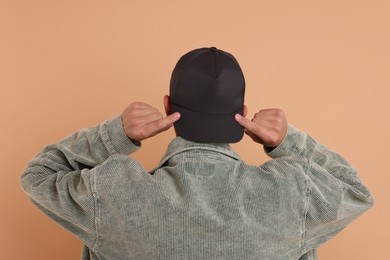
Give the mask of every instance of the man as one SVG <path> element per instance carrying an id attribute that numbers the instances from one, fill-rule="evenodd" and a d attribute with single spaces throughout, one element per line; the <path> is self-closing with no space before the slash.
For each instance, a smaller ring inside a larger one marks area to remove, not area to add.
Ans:
<path id="1" fill-rule="evenodd" d="M 180 59 L 172 73 L 169 96 L 164 96 L 165 117 L 156 109 L 147 104 L 138 102 L 130 104 L 122 114 L 93 128 L 80 130 L 57 143 L 48 146 L 32 160 L 21 178 L 21 183 L 30 198 L 44 213 L 81 239 L 84 244 L 82 259 L 310 259 L 317 259 L 315 249 L 338 233 L 349 223 L 373 205 L 373 199 L 348 162 L 287 122 L 283 111 L 276 109 L 264 109 L 255 114 L 252 120 L 246 119 L 247 109 L 244 103 L 245 80 L 237 61 L 231 54 L 213 47 L 193 50 Z M 171 142 L 160 164 L 150 174 L 135 160 L 128 155 L 140 148 L 142 141 L 170 128 L 174 124 L 177 137 Z M 254 141 L 264 146 L 264 151 L 274 159 L 258 167 L 245 164 L 228 144 L 240 141 L 245 131 Z"/>

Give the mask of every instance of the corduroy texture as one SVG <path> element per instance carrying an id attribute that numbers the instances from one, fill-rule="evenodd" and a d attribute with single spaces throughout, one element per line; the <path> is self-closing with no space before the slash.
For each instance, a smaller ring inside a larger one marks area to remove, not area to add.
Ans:
<path id="1" fill-rule="evenodd" d="M 161 162 L 152 173 L 148 173 L 137 161 L 126 155 L 139 148 L 125 136 L 119 116 L 92 128 L 82 130 L 57 143 L 48 146 L 32 160 L 21 178 L 21 185 L 33 202 L 46 214 L 65 228 L 79 237 L 85 245 L 81 259 L 284 259 L 316 259 L 315 249 L 338 233 L 349 223 L 373 205 L 373 198 L 359 179 L 353 167 L 341 157 L 290 125 L 286 137 L 280 146 L 268 153 L 274 159 L 258 167 L 245 164 L 227 144 L 202 144 L 187 141 L 179 137 L 173 140 Z"/>

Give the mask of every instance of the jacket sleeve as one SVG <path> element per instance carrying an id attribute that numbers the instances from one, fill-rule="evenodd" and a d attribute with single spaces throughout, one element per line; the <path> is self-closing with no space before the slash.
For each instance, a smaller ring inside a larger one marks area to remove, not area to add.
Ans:
<path id="1" fill-rule="evenodd" d="M 133 144 L 124 132 L 120 115 L 93 128 L 80 130 L 57 143 L 49 145 L 30 161 L 20 180 L 22 187 L 33 203 L 47 215 L 65 228 L 79 237 L 88 247 L 92 248 L 96 240 L 95 211 L 97 199 L 94 195 L 94 181 L 95 167 L 105 162 L 109 156 L 116 154 L 129 154 L 139 148 L 140 143 Z"/>
<path id="2" fill-rule="evenodd" d="M 289 125 L 287 135 L 281 144 L 271 151 L 265 151 L 273 158 L 285 156 L 295 156 L 304 157 L 307 163 L 307 169 L 306 176 L 307 180 L 305 213 L 304 226 L 304 246 L 307 251 L 316 248 L 321 244 L 333 237 L 351 222 L 367 210 L 373 206 L 374 200 L 367 188 L 362 183 L 353 167 L 342 157 L 324 146 L 306 134 L 300 131 L 291 125 Z"/>

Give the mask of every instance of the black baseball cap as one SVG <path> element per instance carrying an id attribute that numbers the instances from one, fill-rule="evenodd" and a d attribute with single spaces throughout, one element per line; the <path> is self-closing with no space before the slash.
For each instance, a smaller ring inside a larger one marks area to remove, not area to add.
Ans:
<path id="1" fill-rule="evenodd" d="M 245 80 L 241 69 L 236 59 L 229 53 L 213 47 L 209 48 L 200 48 L 189 52 L 180 58 L 175 67 L 172 73 L 170 85 L 171 112 L 180 112 L 181 116 L 180 120 L 175 122 L 174 126 L 179 136 L 187 140 L 196 142 L 217 143 L 234 143 L 239 141 L 243 138 L 244 131 L 243 127 L 236 122 L 234 116 L 236 113 L 243 115 L 245 87 Z"/>

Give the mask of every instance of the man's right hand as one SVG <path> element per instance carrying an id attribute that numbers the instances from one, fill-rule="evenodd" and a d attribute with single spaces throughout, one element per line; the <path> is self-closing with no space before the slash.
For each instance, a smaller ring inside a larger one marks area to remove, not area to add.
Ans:
<path id="1" fill-rule="evenodd" d="M 236 121 L 245 128 L 245 133 L 251 137 L 254 141 L 263 145 L 269 148 L 274 148 L 278 146 L 283 140 L 287 132 L 287 128 L 288 126 L 286 117 L 283 111 L 279 109 L 271 108 L 273 109 L 267 109 L 261 110 L 255 114 L 252 120 L 250 120 L 243 116 L 238 114 L 235 117 Z"/>
<path id="2" fill-rule="evenodd" d="M 166 117 L 165 117 L 156 109 L 145 103 L 139 102 L 132 103 L 123 111 L 121 116 L 122 120 L 122 124 L 126 134 L 131 140 L 136 141 L 141 141 L 148 138 L 158 134 L 159 133 L 167 130 L 180 118 L 180 114 L 176 112 Z"/>

